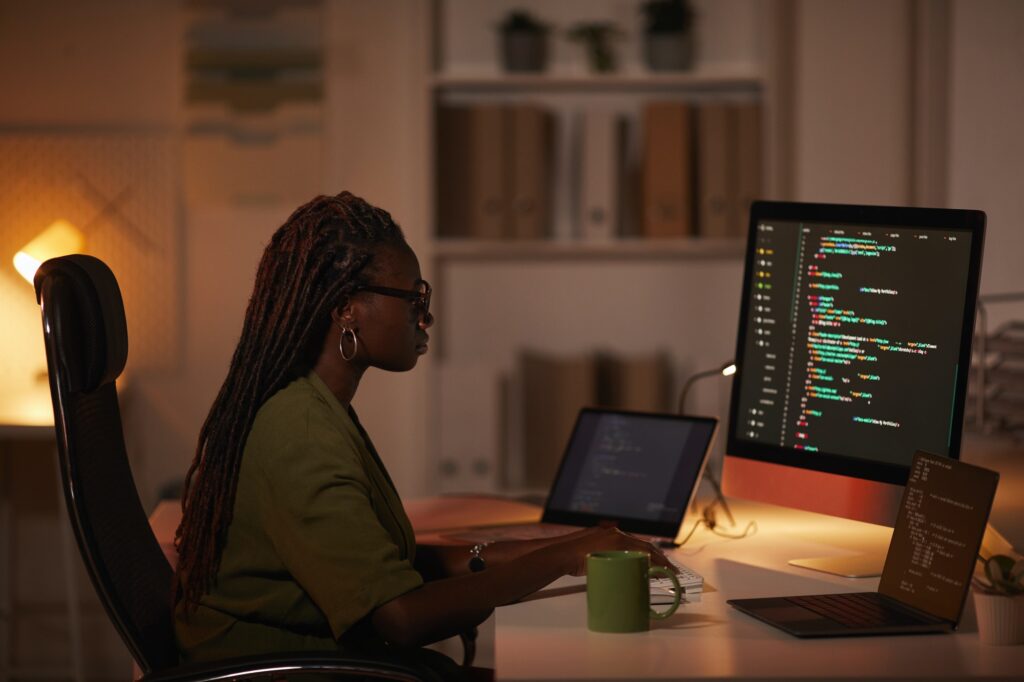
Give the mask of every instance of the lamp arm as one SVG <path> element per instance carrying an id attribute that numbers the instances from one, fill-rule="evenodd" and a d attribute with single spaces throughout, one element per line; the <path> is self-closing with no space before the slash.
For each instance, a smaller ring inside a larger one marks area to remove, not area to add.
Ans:
<path id="1" fill-rule="evenodd" d="M 690 376 L 684 384 L 679 396 L 677 412 L 680 414 L 685 414 L 685 404 L 688 393 L 695 382 L 701 379 L 720 374 L 720 369 L 713 369 L 696 373 Z"/>

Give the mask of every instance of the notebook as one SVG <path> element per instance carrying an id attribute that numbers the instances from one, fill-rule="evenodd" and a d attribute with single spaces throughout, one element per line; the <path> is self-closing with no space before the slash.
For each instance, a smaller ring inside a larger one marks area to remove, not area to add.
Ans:
<path id="1" fill-rule="evenodd" d="M 546 500 L 540 523 L 483 528 L 452 534 L 452 538 L 472 542 L 529 539 L 562 535 L 587 527 L 610 524 L 625 531 L 661 539 L 674 539 L 694 494 L 717 428 L 715 418 L 637 412 L 598 408 L 583 408 L 579 414 Z M 702 577 L 677 564 L 677 569 L 691 588 L 702 585 Z"/>
<path id="2" fill-rule="evenodd" d="M 798 637 L 822 637 L 941 632 L 955 631 L 961 617 L 999 478 L 996 472 L 918 450 L 914 457 L 877 592 L 731 600 L 726 602 L 745 613 Z"/>

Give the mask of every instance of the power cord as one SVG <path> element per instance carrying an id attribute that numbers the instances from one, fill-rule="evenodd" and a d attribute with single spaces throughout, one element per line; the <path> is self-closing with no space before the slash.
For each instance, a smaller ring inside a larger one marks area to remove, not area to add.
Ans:
<path id="1" fill-rule="evenodd" d="M 723 498 L 719 498 L 704 507 L 701 513 L 701 517 L 695 521 L 693 525 L 683 539 L 677 542 L 673 541 L 662 542 L 660 546 L 670 548 L 677 548 L 686 544 L 692 537 L 699 527 L 704 526 L 717 536 L 729 539 L 743 539 L 756 533 L 758 529 L 756 521 L 752 520 L 748 522 L 743 531 L 734 533 L 721 530 L 716 517 L 715 506 L 721 503 L 728 516 L 731 526 L 736 526 L 735 522 Z"/>

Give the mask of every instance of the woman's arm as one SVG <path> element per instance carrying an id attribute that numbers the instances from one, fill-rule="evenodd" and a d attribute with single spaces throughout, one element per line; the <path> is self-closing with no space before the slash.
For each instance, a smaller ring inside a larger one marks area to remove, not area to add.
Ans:
<path id="1" fill-rule="evenodd" d="M 418 545 L 416 551 L 416 569 L 427 582 L 469 573 L 470 545 Z M 582 529 L 572 533 L 553 537 L 528 540 L 503 541 L 488 543 L 482 554 L 489 568 L 518 558 L 545 547 L 574 539 L 590 531 Z"/>
<path id="2" fill-rule="evenodd" d="M 584 575 L 587 553 L 601 550 L 632 549 L 650 552 L 654 564 L 666 565 L 667 561 L 661 552 L 649 543 L 615 529 L 593 528 L 560 538 L 532 541 L 497 543 L 487 547 L 487 569 L 477 573 L 465 572 L 469 556 L 465 547 L 459 548 L 463 566 L 461 574 L 429 582 L 378 607 L 371 616 L 371 623 L 378 633 L 387 640 L 402 645 L 417 646 L 447 638 L 478 624 L 487 618 L 496 606 L 512 602 L 543 587 L 565 574 Z M 452 553 L 453 567 L 457 564 Z"/>

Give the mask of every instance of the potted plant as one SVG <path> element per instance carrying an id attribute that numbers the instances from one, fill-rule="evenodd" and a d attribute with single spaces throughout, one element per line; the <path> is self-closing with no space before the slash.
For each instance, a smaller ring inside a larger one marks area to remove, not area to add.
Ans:
<path id="1" fill-rule="evenodd" d="M 614 24 L 607 22 L 590 22 L 577 24 L 568 31 L 567 35 L 570 40 L 581 42 L 585 45 L 590 67 L 595 72 L 609 72 L 614 71 L 617 65 L 615 52 L 612 46 L 613 39 L 621 37 L 622 33 Z"/>
<path id="2" fill-rule="evenodd" d="M 974 583 L 974 601 L 976 609 L 980 641 L 987 644 L 1013 644 L 1024 643 L 1024 560 L 1017 560 L 1005 555 L 993 555 L 984 561 L 985 581 L 975 578 Z"/>
<path id="3" fill-rule="evenodd" d="M 502 63 L 508 72 L 542 72 L 546 66 L 547 58 L 548 27 L 525 10 L 514 10 L 509 12 L 505 19 L 500 25 Z"/>
<path id="4" fill-rule="evenodd" d="M 645 57 L 648 67 L 654 71 L 686 70 L 692 67 L 694 59 L 694 50 L 693 27 L 695 14 L 689 0 L 649 0 L 641 6 L 646 19 L 645 36 Z"/>

